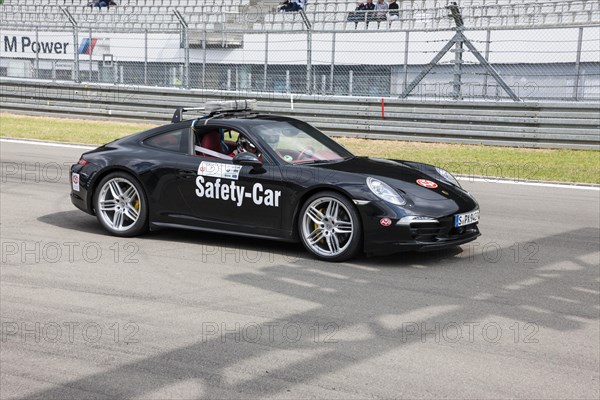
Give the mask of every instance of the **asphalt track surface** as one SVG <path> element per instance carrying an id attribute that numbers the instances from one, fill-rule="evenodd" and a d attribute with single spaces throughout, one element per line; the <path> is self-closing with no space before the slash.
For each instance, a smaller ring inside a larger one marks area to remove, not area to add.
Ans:
<path id="1" fill-rule="evenodd" d="M 68 167 L 84 150 L 2 142 L 1 225 L 2 254 L 0 310 L 2 325 L 0 360 L 0 398 L 137 398 L 141 399 L 192 398 L 599 398 L 599 242 L 599 191 L 475 182 L 462 182 L 480 201 L 482 238 L 455 250 L 423 254 L 413 253 L 334 264 L 316 262 L 298 245 L 168 229 L 129 240 L 107 236 L 94 218 L 74 209 L 69 200 Z"/>

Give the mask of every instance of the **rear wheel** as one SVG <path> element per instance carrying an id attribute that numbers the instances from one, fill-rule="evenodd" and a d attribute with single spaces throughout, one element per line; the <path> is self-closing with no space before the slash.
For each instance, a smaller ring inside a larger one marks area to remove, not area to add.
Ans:
<path id="1" fill-rule="evenodd" d="M 126 237 L 138 235 L 147 231 L 148 227 L 147 221 L 148 209 L 146 198 L 143 189 L 138 181 L 134 177 L 127 173 L 121 172 L 115 172 L 108 175 L 101 180 L 95 193 L 94 202 L 95 209 L 99 222 L 113 235 Z"/>
<path id="2" fill-rule="evenodd" d="M 299 233 L 305 248 L 320 259 L 328 261 L 344 261 L 355 256 L 360 249 L 362 242 L 362 233 L 359 215 L 354 206 L 346 197 L 335 192 L 328 191 L 315 194 L 307 200 L 302 208 L 299 220 Z"/>

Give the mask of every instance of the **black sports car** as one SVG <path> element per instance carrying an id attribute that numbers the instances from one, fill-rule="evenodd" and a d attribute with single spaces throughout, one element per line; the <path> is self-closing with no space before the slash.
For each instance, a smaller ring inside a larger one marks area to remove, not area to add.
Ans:
<path id="1" fill-rule="evenodd" d="M 358 254 L 388 254 L 404 250 L 433 250 L 467 243 L 478 237 L 479 207 L 474 198 L 445 170 L 422 163 L 360 157 L 354 155 L 311 125 L 293 118 L 252 113 L 249 100 L 207 104 L 203 117 L 183 121 L 183 108 L 175 112 L 172 123 L 122 138 L 83 154 L 78 163 L 72 166 L 71 199 L 75 206 L 88 213 L 97 215 L 99 222 L 114 236 L 132 236 L 141 234 L 149 229 L 184 228 L 289 241 L 301 241 L 308 250 L 320 259 L 334 261 L 346 260 Z"/>

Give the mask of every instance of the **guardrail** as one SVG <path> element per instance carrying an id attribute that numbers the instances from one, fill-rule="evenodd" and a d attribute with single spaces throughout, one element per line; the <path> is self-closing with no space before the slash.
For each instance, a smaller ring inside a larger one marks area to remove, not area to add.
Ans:
<path id="1" fill-rule="evenodd" d="M 597 103 L 519 102 L 416 101 L 386 98 L 383 116 L 381 101 L 371 98 L 314 96 L 300 95 L 291 98 L 289 94 L 267 93 L 257 95 L 253 92 L 251 96 L 258 99 L 258 112 L 288 115 L 307 121 L 330 135 L 362 138 L 475 144 L 543 148 L 600 149 L 600 110 Z M 78 84 L 70 82 L 42 82 L 0 78 L 0 99 L 2 111 L 33 115 L 137 121 L 162 123 L 170 120 L 175 107 L 198 105 L 213 99 L 232 99 L 249 97 L 240 92 L 189 90 L 162 88 L 118 86 L 98 84 Z"/>

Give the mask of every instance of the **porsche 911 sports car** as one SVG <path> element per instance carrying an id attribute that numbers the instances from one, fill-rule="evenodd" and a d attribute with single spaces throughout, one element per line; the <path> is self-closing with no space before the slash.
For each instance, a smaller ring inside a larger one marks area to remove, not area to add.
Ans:
<path id="1" fill-rule="evenodd" d="M 132 236 L 159 228 L 182 228 L 287 241 L 301 241 L 307 250 L 321 260 L 343 261 L 362 253 L 368 255 L 388 254 L 406 250 L 426 251 L 460 245 L 478 238 L 479 206 L 473 197 L 465 191 L 451 174 L 441 168 L 416 162 L 370 158 L 356 156 L 311 125 L 293 118 L 252 113 L 254 102 L 250 100 L 208 103 L 201 116 L 185 120 L 183 114 L 197 109 L 177 109 L 171 123 L 119 139 L 84 154 L 71 168 L 71 198 L 74 205 L 97 218 L 107 231 L 116 236 Z"/>

